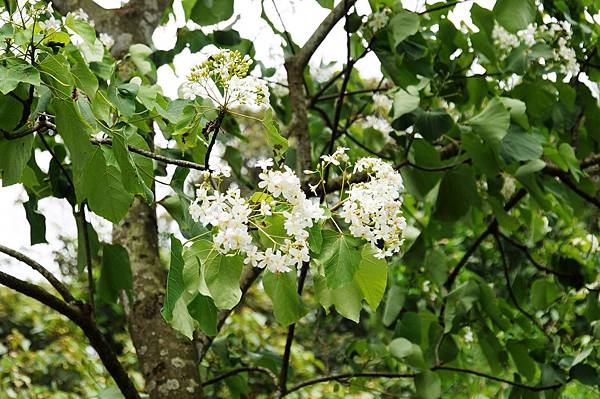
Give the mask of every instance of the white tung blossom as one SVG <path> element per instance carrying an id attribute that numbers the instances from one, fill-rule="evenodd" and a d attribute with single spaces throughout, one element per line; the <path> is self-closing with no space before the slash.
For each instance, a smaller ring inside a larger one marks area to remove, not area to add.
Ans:
<path id="1" fill-rule="evenodd" d="M 248 55 L 242 56 L 239 51 L 223 50 L 211 56 L 201 64 L 194 67 L 181 88 L 182 96 L 187 99 L 193 99 L 198 96 L 209 98 L 222 107 L 251 106 L 262 108 L 269 107 L 269 91 L 265 82 L 253 76 L 247 76 L 252 62 Z"/>
<path id="2" fill-rule="evenodd" d="M 287 272 L 310 260 L 308 244 L 308 228 L 312 227 L 314 222 L 324 218 L 324 211 L 317 201 L 309 200 L 301 188 L 300 181 L 293 171 L 286 166 L 281 170 L 272 170 L 273 160 L 262 160 L 257 163 L 261 169 L 259 186 L 270 200 L 263 199 L 259 202 L 250 201 L 241 197 L 239 189 L 231 188 L 224 194 L 212 189 L 209 183 L 203 182 L 196 192 L 196 199 L 190 206 L 189 210 L 192 218 L 206 226 L 213 226 L 213 242 L 217 250 L 222 254 L 239 253 L 245 255 L 245 263 L 255 267 L 266 268 L 272 272 Z M 283 217 L 286 237 L 271 237 L 264 227 L 275 216 Z M 259 242 L 250 233 L 251 228 L 259 229 L 273 244 L 261 250 Z"/>
<path id="3" fill-rule="evenodd" d="M 372 96 L 373 102 L 373 111 L 384 117 L 388 115 L 392 107 L 392 101 L 387 95 L 383 94 L 375 94 Z"/>
<path id="4" fill-rule="evenodd" d="M 368 181 L 353 184 L 348 191 L 348 196 L 343 203 L 340 215 L 349 225 L 350 232 L 353 236 L 366 239 L 377 252 L 375 256 L 382 258 L 390 256 L 399 251 L 403 241 L 403 233 L 406 228 L 406 220 L 401 214 L 402 199 L 401 195 L 404 189 L 401 175 L 394 169 L 392 165 L 377 158 L 360 158 L 355 165 L 354 172 L 367 173 Z"/>
<path id="5" fill-rule="evenodd" d="M 112 36 L 106 33 L 103 32 L 99 34 L 99 38 L 100 42 L 104 45 L 106 49 L 110 50 L 115 43 L 115 42 Z"/>
<path id="6" fill-rule="evenodd" d="M 381 10 L 370 15 L 367 22 L 367 26 L 374 32 L 376 32 L 386 27 L 389 21 L 391 11 L 388 7 Z"/>

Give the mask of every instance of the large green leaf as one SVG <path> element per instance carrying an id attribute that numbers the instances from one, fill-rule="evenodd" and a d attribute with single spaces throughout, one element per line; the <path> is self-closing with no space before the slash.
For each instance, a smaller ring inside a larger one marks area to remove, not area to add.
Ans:
<path id="1" fill-rule="evenodd" d="M 419 16 L 413 12 L 402 10 L 397 14 L 390 20 L 389 25 L 393 34 L 394 44 L 397 45 L 410 36 L 414 34 L 418 31 L 419 27 Z"/>
<path id="2" fill-rule="evenodd" d="M 500 100 L 495 98 L 489 102 L 484 110 L 469 121 L 469 123 L 473 128 L 474 132 L 478 134 L 487 142 L 491 144 L 498 144 L 507 133 L 510 122 L 510 115 Z"/>
<path id="3" fill-rule="evenodd" d="M 7 94 L 15 89 L 20 82 L 27 83 L 33 85 L 41 85 L 40 74 L 36 68 L 30 64 L 18 58 L 11 57 L 3 60 L 5 64 L 0 64 L 0 93 Z"/>
<path id="4" fill-rule="evenodd" d="M 196 0 L 194 5 L 191 9 L 190 14 L 190 19 L 194 22 L 200 25 L 212 25 L 224 20 L 229 19 L 233 14 L 233 8 L 234 0 Z M 190 1 L 186 2 L 190 4 Z"/>
<path id="5" fill-rule="evenodd" d="M 383 297 L 387 282 L 387 262 L 383 259 L 379 259 L 374 256 L 375 251 L 368 244 L 363 246 L 361 253 L 361 261 L 354 277 L 354 280 L 360 289 L 365 300 L 373 310 L 377 309 Z"/>
<path id="6" fill-rule="evenodd" d="M 460 165 L 445 174 L 440 184 L 434 215 L 440 220 L 449 221 L 456 221 L 465 215 L 472 206 L 479 203 L 479 198 L 476 187 L 476 180 L 472 169 L 464 165 Z"/>
<path id="7" fill-rule="evenodd" d="M 433 371 L 424 371 L 424 372 L 417 374 L 414 380 L 417 393 L 417 397 L 424 399 L 436 399 L 441 397 L 442 389 L 441 384 L 441 380 L 437 373 Z"/>
<path id="8" fill-rule="evenodd" d="M 97 146 L 91 156 L 87 161 L 81 171 L 83 175 L 78 178 L 84 182 L 85 195 L 89 206 L 92 211 L 114 223 L 118 223 L 126 214 L 132 202 L 134 197 L 124 189 L 120 179 L 121 173 L 111 148 L 104 146 Z"/>
<path id="9" fill-rule="evenodd" d="M 296 272 L 292 271 L 287 273 L 276 273 L 266 272 L 263 276 L 263 283 L 265 291 L 272 301 L 273 305 L 274 314 L 278 322 L 286 326 L 296 322 L 307 312 L 297 292 L 296 277 Z"/>
<path id="10" fill-rule="evenodd" d="M 361 244 L 361 240 L 347 235 L 330 230 L 323 230 L 323 249 L 318 259 L 323 263 L 325 270 L 325 275 L 327 279 L 327 285 L 331 288 L 337 288 L 352 281 L 360 265 L 361 257 L 359 247 Z"/>
<path id="11" fill-rule="evenodd" d="M 496 20 L 507 30 L 514 33 L 527 27 L 531 23 L 535 22 L 536 10 L 536 6 L 534 0 L 498 0 L 495 5 L 493 10 Z"/>
<path id="12" fill-rule="evenodd" d="M 203 262 L 203 274 L 209 292 L 217 307 L 221 309 L 231 309 L 238 304 L 242 294 L 239 285 L 239 281 L 243 267 L 243 259 L 241 255 L 230 256 L 226 256 L 219 253 L 214 249 Z"/>
<path id="13" fill-rule="evenodd" d="M 406 363 L 408 365 L 418 370 L 423 370 L 427 368 L 426 362 L 425 362 L 421 348 L 417 345 L 404 338 L 395 338 L 389 345 L 389 350 L 392 355 Z"/>
<path id="14" fill-rule="evenodd" d="M 40 62 L 39 66 L 41 77 L 44 82 L 52 91 L 56 97 L 66 101 L 71 97 L 73 89 L 74 83 L 73 75 L 70 70 L 70 65 L 66 58 L 61 53 L 55 55 L 49 54 Z"/>
<path id="15" fill-rule="evenodd" d="M 0 135 L 0 177 L 2 180 L 2 186 L 7 186 L 21 182 L 24 169 L 32 153 L 33 135 L 28 135 L 19 139 L 7 140 Z"/>
<path id="16" fill-rule="evenodd" d="M 98 296 L 104 301 L 108 303 L 116 303 L 119 294 L 122 290 L 127 292 L 131 290 L 132 286 L 132 274 L 130 266 L 128 253 L 126 249 L 119 245 L 103 244 L 101 273 L 98 282 Z"/>
<path id="17" fill-rule="evenodd" d="M 539 310 L 544 310 L 560 297 L 560 290 L 556 283 L 549 279 L 545 278 L 540 278 L 533 282 L 531 289 L 531 302 L 534 307 Z"/>
<path id="18" fill-rule="evenodd" d="M 183 271 L 184 263 L 182 255 L 183 246 L 179 240 L 172 235 L 171 236 L 170 240 L 171 244 L 171 258 L 169 270 L 167 278 L 167 284 L 164 304 L 161 312 L 166 321 L 170 322 L 173 318 L 173 313 L 176 303 L 181 296 L 184 290 Z"/>

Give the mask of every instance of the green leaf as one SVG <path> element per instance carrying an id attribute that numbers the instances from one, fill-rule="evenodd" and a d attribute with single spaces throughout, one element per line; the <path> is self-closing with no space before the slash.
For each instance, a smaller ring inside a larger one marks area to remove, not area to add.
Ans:
<path id="1" fill-rule="evenodd" d="M 437 198 L 436 203 L 434 216 L 441 220 L 450 222 L 458 220 L 466 214 L 472 206 L 479 203 L 479 198 L 476 187 L 476 180 L 472 169 L 464 165 L 460 165 L 446 173 L 441 181 Z"/>
<path id="2" fill-rule="evenodd" d="M 170 321 L 171 326 L 178 331 L 191 340 L 193 339 L 194 325 L 194 320 L 190 314 L 188 310 L 186 299 L 183 295 L 176 302 L 173 309 L 172 314 L 172 318 Z"/>
<path id="3" fill-rule="evenodd" d="M 19 139 L 7 140 L 0 136 L 0 176 L 2 179 L 2 186 L 6 187 L 21 182 L 25 167 L 32 153 L 32 147 L 34 136 L 31 134 Z"/>
<path id="4" fill-rule="evenodd" d="M 425 371 L 416 375 L 414 380 L 416 389 L 417 397 L 424 399 L 436 399 L 441 397 L 441 380 L 437 373 L 432 371 Z"/>
<path id="5" fill-rule="evenodd" d="M 263 276 L 263 282 L 265 291 L 270 298 L 273 304 L 274 314 L 278 322 L 285 326 L 292 324 L 296 322 L 305 315 L 307 311 L 301 300 L 297 292 L 296 275 L 296 270 L 285 273 L 276 273 L 266 272 Z"/>
<path id="6" fill-rule="evenodd" d="M 282 156 L 288 148 L 288 141 L 281 134 L 277 122 L 273 119 L 272 110 L 269 108 L 265 113 L 265 115 L 262 121 L 263 124 L 267 142 L 275 154 L 276 158 L 281 158 Z"/>
<path id="7" fill-rule="evenodd" d="M 404 291 L 399 285 L 394 285 L 389 288 L 386 298 L 386 302 L 382 321 L 384 325 L 389 327 L 397 318 L 404 304 L 405 300 L 405 296 Z"/>
<path id="8" fill-rule="evenodd" d="M 239 281 L 243 267 L 243 259 L 241 255 L 231 256 L 226 256 L 219 253 L 214 249 L 203 262 L 203 273 L 210 295 L 219 309 L 231 309 L 238 303 L 241 298 L 241 291 L 239 285 Z"/>
<path id="9" fill-rule="evenodd" d="M 331 288 L 337 288 L 352 281 L 360 265 L 361 257 L 359 248 L 362 240 L 330 230 L 323 230 L 323 249 L 318 259 L 323 263 L 327 280 L 327 285 Z"/>
<path id="10" fill-rule="evenodd" d="M 417 117 L 415 122 L 415 126 L 417 130 L 427 141 L 432 142 L 436 140 L 436 139 L 450 131 L 454 125 L 454 121 L 451 116 L 444 111 L 422 111 L 420 108 L 416 113 Z"/>
<path id="11" fill-rule="evenodd" d="M 229 19 L 233 14 L 233 8 L 234 0 L 196 0 L 195 4 L 190 12 L 190 19 L 197 24 L 205 26 L 208 25 L 212 25 L 224 20 Z"/>
<path id="12" fill-rule="evenodd" d="M 361 253 L 361 259 L 358 270 L 354 276 L 354 280 L 360 289 L 365 300 L 373 310 L 377 309 L 383 297 L 387 281 L 387 262 L 383 259 L 379 259 L 374 256 L 375 251 L 367 244 L 363 246 Z"/>
<path id="13" fill-rule="evenodd" d="M 394 120 L 402 116 L 415 110 L 419 106 L 420 100 L 419 95 L 414 95 L 400 88 L 394 95 L 393 102 L 393 110 Z"/>
<path id="14" fill-rule="evenodd" d="M 46 225 L 45 223 L 46 219 L 44 215 L 38 212 L 38 204 L 37 199 L 34 193 L 28 190 L 27 191 L 29 200 L 23 203 L 27 220 L 28 220 L 30 229 L 30 245 L 33 245 L 41 243 L 47 243 L 46 236 Z"/>
<path id="15" fill-rule="evenodd" d="M 140 170 L 134 160 L 132 155 L 129 151 L 125 136 L 122 132 L 113 129 L 113 141 L 112 148 L 121 172 L 121 177 L 124 187 L 132 194 L 139 194 L 144 196 L 150 204 L 153 200 L 153 194 L 151 190 L 146 184 Z"/>
<path id="16" fill-rule="evenodd" d="M 97 78 L 89 68 L 79 52 L 75 51 L 70 52 L 71 67 L 71 71 L 73 75 L 75 86 L 79 88 L 92 100 L 94 99 L 99 86 Z"/>
<path id="17" fill-rule="evenodd" d="M 39 67 L 42 79 L 51 90 L 55 96 L 66 101 L 66 99 L 71 97 L 74 84 L 73 76 L 70 70 L 70 65 L 65 57 L 60 53 L 55 55 L 49 54 L 40 62 Z"/>
<path id="18" fill-rule="evenodd" d="M 129 49 L 129 54 L 131 59 L 136 66 L 139 72 L 143 75 L 150 73 L 153 69 L 152 64 L 149 59 L 152 53 L 152 49 L 147 46 L 143 44 L 132 44 Z"/>
<path id="19" fill-rule="evenodd" d="M 511 129 L 507 135 L 502 139 L 500 147 L 500 153 L 503 158 L 509 162 L 515 161 L 515 162 L 539 159 L 543 153 L 543 148 L 541 144 L 541 137 L 533 134 L 529 134 L 519 129 L 520 130 Z"/>
<path id="20" fill-rule="evenodd" d="M 510 32 L 515 33 L 520 30 L 526 28 L 531 23 L 535 22 L 536 12 L 536 6 L 533 0 L 498 0 L 495 5 L 493 11 L 496 19 L 504 28 Z"/>
<path id="21" fill-rule="evenodd" d="M 531 289 L 531 299 L 533 307 L 539 310 L 544 310 L 548 308 L 555 300 L 559 298 L 561 294 L 559 288 L 556 283 L 549 279 L 545 278 L 540 278 L 533 282 Z"/>
<path id="22" fill-rule="evenodd" d="M 0 64 L 0 92 L 7 94 L 15 89 L 19 83 L 27 83 L 33 85 L 41 85 L 40 74 L 36 68 L 21 59 L 11 57 L 3 60 L 7 65 Z"/>
<path id="23" fill-rule="evenodd" d="M 169 270 L 167 278 L 167 284 L 164 304 L 161 313 L 167 322 L 171 322 L 173 319 L 173 313 L 176 303 L 181 296 L 184 290 L 183 272 L 184 262 L 182 255 L 183 246 L 179 240 L 172 234 L 170 238 L 171 246 L 171 258 Z"/>
<path id="24" fill-rule="evenodd" d="M 404 338 L 395 338 L 389 345 L 389 352 L 395 357 L 401 360 L 408 365 L 418 370 L 423 370 L 427 368 L 421 348 L 417 345 Z"/>
<path id="25" fill-rule="evenodd" d="M 591 366 L 587 364 L 578 364 L 569 370 L 569 376 L 577 380 L 583 384 L 588 385 L 600 385 L 600 378 L 596 369 Z"/>
<path id="26" fill-rule="evenodd" d="M 210 336 L 214 336 L 218 334 L 217 325 L 218 310 L 214 304 L 214 302 L 210 297 L 199 294 L 187 305 L 189 313 L 197 323 L 199 328 L 205 333 Z"/>
<path id="27" fill-rule="evenodd" d="M 81 172 L 83 174 L 77 179 L 84 182 L 85 196 L 92 211 L 114 223 L 118 223 L 126 214 L 132 202 L 134 197 L 124 189 L 120 179 L 121 174 L 111 148 L 104 146 L 97 146 L 85 164 Z"/>
<path id="28" fill-rule="evenodd" d="M 394 45 L 396 46 L 408 37 L 413 35 L 418 31 L 420 23 L 419 22 L 419 16 L 413 12 L 402 10 L 391 19 L 388 26 L 392 28 L 391 29 L 394 41 Z"/>
<path id="29" fill-rule="evenodd" d="M 507 133 L 510 122 L 510 115 L 500 100 L 495 98 L 489 102 L 484 110 L 473 118 L 468 122 L 472 127 L 474 132 L 478 134 L 487 142 L 494 145 L 500 142 Z"/>
<path id="30" fill-rule="evenodd" d="M 69 13 L 65 19 L 65 25 L 71 29 L 80 36 L 86 42 L 92 44 L 96 41 L 96 33 L 93 27 L 89 23 L 82 19 L 74 17 L 73 13 Z"/>
<path id="31" fill-rule="evenodd" d="M 126 249 L 119 245 L 103 244 L 101 272 L 98 282 L 98 294 L 99 298 L 108 303 L 116 303 L 121 290 L 128 292 L 132 289 L 132 274 L 130 266 L 128 253 Z"/>
<path id="32" fill-rule="evenodd" d="M 338 313 L 344 317 L 357 323 L 360 321 L 360 313 L 362 309 L 362 301 L 363 295 L 357 284 L 353 281 L 336 288 L 331 288 L 327 286 L 326 279 L 318 275 L 315 279 L 315 291 L 320 304 L 327 310 L 333 304 Z"/>
<path id="33" fill-rule="evenodd" d="M 473 132 L 463 131 L 461 136 L 462 140 L 462 145 L 472 160 L 477 169 L 484 173 L 487 177 L 494 177 L 499 173 L 500 169 L 496 155 L 492 148 L 488 143 L 484 142 L 482 138 L 474 133 Z"/>
<path id="34" fill-rule="evenodd" d="M 520 343 L 513 340 L 510 340 L 507 344 L 507 349 L 511 356 L 520 374 L 521 374 L 530 381 L 534 380 L 536 372 L 536 366 L 534 361 L 529 355 L 528 350 L 526 346 Z"/>

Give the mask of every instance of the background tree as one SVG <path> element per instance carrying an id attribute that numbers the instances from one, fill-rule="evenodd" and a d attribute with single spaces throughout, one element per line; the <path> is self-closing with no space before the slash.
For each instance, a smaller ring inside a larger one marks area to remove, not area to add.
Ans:
<path id="1" fill-rule="evenodd" d="M 24 204 L 31 227 L 31 245 L 45 241 L 44 217 L 37 210 L 37 200 L 50 196 L 70 202 L 78 225 L 76 275 L 61 280 L 26 255 L 0 245 L 0 251 L 40 272 L 50 286 L 38 286 L 0 272 L 0 283 L 57 311 L 79 327 L 123 396 L 134 399 L 145 393 L 152 398 L 328 396 L 367 392 L 377 396 L 463 397 L 476 392 L 514 397 L 584 397 L 600 382 L 597 372 L 598 269 L 598 174 L 599 166 L 597 22 L 600 6 L 592 2 L 498 0 L 491 11 L 474 3 L 469 11 L 473 25 L 456 27 L 447 16 L 461 1 L 435 3 L 411 12 L 395 1 L 370 0 L 371 14 L 360 16 L 352 0 L 318 2 L 331 12 L 301 47 L 263 11 L 262 17 L 282 40 L 287 82 L 271 82 L 275 71 L 251 60 L 254 45 L 230 27 L 218 31 L 204 28 L 233 17 L 233 1 L 182 1 L 185 17 L 194 23 L 178 29 L 175 49 L 160 52 L 149 47 L 153 30 L 173 11 L 170 1 L 131 1 L 118 10 L 105 10 L 91 1 L 54 1 L 56 11 L 39 1 L 5 1 L 0 34 L 5 44 L 0 67 L 0 169 L 3 185 L 23 184 L 30 199 Z M 211 43 L 222 49 L 192 71 L 175 101 L 164 96 L 156 84 L 156 67 L 170 63 L 184 47 L 195 53 Z M 308 74 L 308 61 L 338 22 L 345 24 L 347 57 L 342 69 L 323 82 Z M 155 205 L 163 206 L 178 225 L 179 234 L 168 239 L 170 261 L 161 260 Z M 363 80 L 354 68 L 369 52 L 378 56 L 385 78 L 378 82 Z M 113 243 L 101 243 L 88 220 L 90 211 L 113 223 Z M 158 199 L 153 191 L 157 175 L 170 177 L 171 195 Z M 32 154 L 37 148 L 53 156 L 47 173 L 41 170 Z M 126 330 L 136 350 L 138 379 L 127 353 Z M 6 392 L 27 391 L 27 379 L 7 383 Z M 155 147 L 154 135 L 160 135 L 176 146 Z M 22 341 L 11 324 L 6 342 Z M 232 222 L 227 217 L 240 207 L 249 211 Z M 241 231 L 227 232 L 227 223 L 234 223 Z M 223 197 L 227 208 L 212 206 Z"/>

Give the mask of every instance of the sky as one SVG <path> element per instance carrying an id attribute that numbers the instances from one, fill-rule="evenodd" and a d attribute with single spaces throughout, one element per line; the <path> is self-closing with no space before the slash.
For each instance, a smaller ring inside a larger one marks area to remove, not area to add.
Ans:
<path id="1" fill-rule="evenodd" d="M 0 188 L 0 244 L 23 252 L 54 272 L 59 269 L 54 260 L 53 251 L 62 248 L 61 236 L 76 237 L 76 225 L 67 201 L 50 197 L 39 200 L 39 210 L 46 218 L 46 236 L 48 244 L 30 245 L 29 228 L 22 203 L 27 200 L 27 195 L 21 184 Z M 234 14 L 240 16 L 237 21 L 233 18 L 208 29 L 222 29 L 234 22 L 232 27 L 238 31 L 242 37 L 253 41 L 256 49 L 256 59 L 279 69 L 275 77 L 284 81 L 283 54 L 280 48 L 280 39 L 260 17 L 260 0 L 236 0 Z M 315 0 L 275 0 L 282 20 L 295 42 L 302 46 L 329 11 L 319 6 Z M 177 89 L 192 66 L 204 59 L 205 53 L 213 51 L 214 47 L 206 47 L 198 54 L 190 54 L 189 49 L 174 58 L 175 71 L 166 65 L 158 69 L 158 82 L 165 94 L 173 98 L 177 98 Z M 340 46 L 346 39 L 341 20 L 315 53 L 310 62 L 311 68 L 333 63 L 339 66 L 346 59 L 345 46 Z M 180 0 L 176 0 L 174 7 L 175 16 L 164 26 L 158 28 L 153 37 L 154 47 L 158 49 L 170 49 L 175 44 L 177 28 L 185 25 Z M 25 265 L 17 262 L 0 253 L 0 269 L 17 277 L 39 282 L 40 277 Z M 379 61 L 372 53 L 355 65 L 364 78 L 377 78 L 382 76 Z M 469 11 L 473 3 L 468 1 L 456 6 L 449 16 L 450 20 L 458 26 L 462 23 L 470 24 Z M 92 214 L 91 221 L 98 233 L 101 240 L 110 241 L 111 231 L 110 223 Z M 278 28 L 282 28 L 272 0 L 265 0 L 265 11 Z M 425 0 L 403 0 L 405 8 L 415 11 L 423 10 Z M 50 159 L 49 154 L 37 151 L 35 158 L 42 170 L 47 170 Z M 357 12 L 362 15 L 370 12 L 368 0 L 358 0 L 356 4 Z M 118 8 L 119 0 L 95 0 L 105 8 Z M 170 191 L 159 183 L 157 187 L 157 199 L 163 198 Z M 486 8 L 492 8 L 495 0 L 479 0 L 474 2 Z M 158 213 L 165 213 L 159 205 Z"/>

